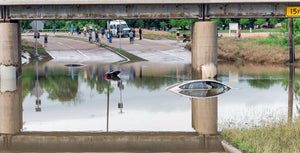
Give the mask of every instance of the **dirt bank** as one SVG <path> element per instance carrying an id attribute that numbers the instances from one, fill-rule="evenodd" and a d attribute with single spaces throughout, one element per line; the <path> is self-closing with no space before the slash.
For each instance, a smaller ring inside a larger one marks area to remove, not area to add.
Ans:
<path id="1" fill-rule="evenodd" d="M 251 62 L 265 64 L 284 64 L 288 63 L 289 59 L 289 55 L 288 48 L 277 46 L 278 45 L 273 46 L 269 46 L 264 44 L 258 43 L 258 39 L 237 39 L 223 38 L 219 40 L 218 41 L 218 57 L 220 60 L 227 61 L 232 61 Z M 300 51 L 298 50 L 299 49 L 295 50 L 296 54 Z M 296 55 L 296 59 L 300 57 Z"/>
<path id="2" fill-rule="evenodd" d="M 288 47 L 281 47 L 276 45 L 274 46 L 269 46 L 264 44 L 258 43 L 259 38 L 248 38 L 244 39 L 226 38 L 222 38 L 218 40 L 218 58 L 220 61 L 231 62 L 250 62 L 260 64 L 287 64 L 289 61 L 289 54 Z M 298 62 L 300 50 L 296 46 L 295 53 L 296 65 L 300 65 L 300 63 Z M 186 45 L 186 48 L 190 50 L 191 49 L 191 45 L 190 43 Z"/>

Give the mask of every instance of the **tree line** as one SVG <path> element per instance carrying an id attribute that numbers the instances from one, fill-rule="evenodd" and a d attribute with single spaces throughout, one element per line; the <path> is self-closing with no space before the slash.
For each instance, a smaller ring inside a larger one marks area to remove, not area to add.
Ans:
<path id="1" fill-rule="evenodd" d="M 153 28 L 161 30 L 165 30 L 173 28 L 186 29 L 190 29 L 192 23 L 198 21 L 198 19 L 139 19 L 135 20 L 125 20 L 127 23 L 129 27 L 137 28 L 139 27 L 149 29 Z M 239 23 L 239 24 L 243 29 L 254 28 L 258 25 L 262 25 L 264 24 L 268 25 L 268 28 L 272 28 L 278 23 L 283 22 L 287 19 L 281 18 L 272 18 L 268 19 L 264 18 L 249 18 L 237 19 L 233 19 L 227 18 L 229 19 L 211 19 L 211 21 L 216 21 L 219 28 L 223 28 L 228 27 L 229 23 Z M 91 25 L 95 28 L 99 26 L 99 25 L 102 27 L 106 27 L 107 21 L 108 20 L 46 20 L 44 23 L 44 29 L 69 29 L 72 24 L 76 28 L 77 26 L 81 28 L 86 24 Z M 23 20 L 25 21 L 20 21 L 22 28 L 27 29 L 32 29 L 31 25 L 29 24 L 33 21 L 31 20 Z"/>

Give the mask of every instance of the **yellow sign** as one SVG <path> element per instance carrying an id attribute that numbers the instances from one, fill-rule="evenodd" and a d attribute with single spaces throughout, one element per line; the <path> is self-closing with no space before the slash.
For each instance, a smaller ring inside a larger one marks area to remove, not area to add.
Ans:
<path id="1" fill-rule="evenodd" d="M 300 6 L 287 6 L 286 9 L 286 17 L 300 17 Z"/>

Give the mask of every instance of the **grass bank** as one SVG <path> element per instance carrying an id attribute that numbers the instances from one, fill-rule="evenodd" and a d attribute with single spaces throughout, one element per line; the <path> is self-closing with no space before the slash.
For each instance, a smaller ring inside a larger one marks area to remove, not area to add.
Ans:
<path id="1" fill-rule="evenodd" d="M 22 51 L 25 51 L 29 53 L 31 57 L 31 59 L 36 60 L 37 60 L 37 57 L 35 55 L 36 51 L 35 50 L 36 46 L 35 42 L 29 40 L 23 39 L 21 41 Z M 38 43 L 38 54 L 42 57 L 42 61 L 47 61 L 52 59 L 52 58 L 46 51 L 42 44 Z"/>
<path id="2" fill-rule="evenodd" d="M 107 45 L 103 43 L 93 41 L 94 45 L 95 44 L 101 45 L 100 46 L 108 49 L 124 56 L 130 60 L 130 62 L 146 61 L 146 60 L 130 53 L 122 49 L 123 50 L 119 50 L 119 48 L 117 48 Z M 83 41 L 88 42 L 88 39 L 79 37 L 67 36 L 60 35 L 56 35 L 56 37 L 61 37 L 74 39 Z"/>
<path id="3" fill-rule="evenodd" d="M 222 132 L 223 138 L 238 148 L 242 151 L 248 153 L 264 153 L 268 152 L 277 153 L 300 153 L 300 117 L 292 123 L 287 123 L 283 121 L 269 125 L 270 124 L 262 125 L 261 127 L 243 128 L 223 128 Z"/>
<path id="4" fill-rule="evenodd" d="M 176 31 L 161 31 L 147 30 L 143 30 L 143 37 L 147 39 L 156 40 L 177 40 L 176 33 Z M 183 30 L 185 31 L 180 31 L 180 35 L 181 35 L 180 39 L 182 40 L 183 39 L 182 35 L 184 34 L 189 35 L 191 34 L 191 31 L 189 30 Z"/>
<path id="5" fill-rule="evenodd" d="M 251 62 L 265 64 L 284 64 L 288 62 L 289 60 L 289 56 L 288 47 L 284 47 L 277 44 L 270 45 L 260 42 L 265 38 L 249 38 L 237 39 L 227 38 L 223 38 L 218 41 L 218 58 L 224 61 L 228 61 Z M 300 58 L 299 57 L 298 53 L 300 52 L 298 46 L 295 50 L 296 54 L 296 59 Z"/>

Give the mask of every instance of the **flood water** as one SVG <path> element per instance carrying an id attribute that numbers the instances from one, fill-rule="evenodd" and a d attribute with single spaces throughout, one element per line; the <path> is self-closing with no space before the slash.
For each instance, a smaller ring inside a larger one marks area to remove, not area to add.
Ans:
<path id="1" fill-rule="evenodd" d="M 220 131 L 225 127 L 243 127 L 256 126 L 299 117 L 300 97 L 299 83 L 300 75 L 298 68 L 266 65 L 250 65 L 218 64 L 218 81 L 233 88 L 227 92 L 208 98 L 193 98 L 180 95 L 164 90 L 174 84 L 193 79 L 198 79 L 199 74 L 194 74 L 190 64 L 157 64 L 145 62 L 135 63 L 115 63 L 111 64 L 99 63 L 83 63 L 83 65 L 75 65 L 71 63 L 49 62 L 41 63 L 31 63 L 22 66 L 22 78 L 14 76 L 18 70 L 14 67 L 0 66 L 0 81 L 0 133 L 0 152 L 91 152 L 95 151 L 120 152 L 225 152 L 224 147 L 221 143 Z M 119 79 L 105 80 L 105 73 L 112 70 L 117 70 L 121 71 Z"/>
<path id="2" fill-rule="evenodd" d="M 123 131 L 130 132 L 157 131 L 195 131 L 195 126 L 193 129 L 192 99 L 166 91 L 165 88 L 176 83 L 192 79 L 192 74 L 191 65 L 158 64 L 144 63 L 118 64 L 86 64 L 80 67 L 68 67 L 64 65 L 68 63 L 32 63 L 22 67 L 23 119 L 23 126 L 22 131 L 80 131 L 113 132 Z M 299 86 L 300 76 L 299 70 L 295 68 L 294 99 L 291 110 L 288 99 L 289 92 L 289 67 L 285 67 L 265 65 L 242 65 L 236 66 L 228 64 L 218 64 L 218 76 L 217 80 L 232 87 L 233 89 L 215 98 L 217 108 L 213 112 L 217 121 L 217 130 L 220 131 L 225 126 L 244 126 L 259 125 L 261 121 L 268 121 L 273 122 L 279 119 L 287 119 L 290 111 L 290 117 L 295 117 L 299 116 L 299 110 L 295 107 L 300 106 L 299 98 L 300 94 Z M 108 81 L 104 78 L 104 74 L 109 70 L 121 70 L 120 76 L 121 80 L 117 81 Z"/>

